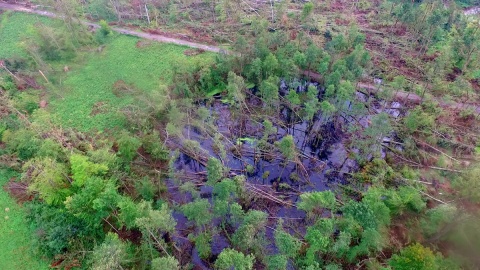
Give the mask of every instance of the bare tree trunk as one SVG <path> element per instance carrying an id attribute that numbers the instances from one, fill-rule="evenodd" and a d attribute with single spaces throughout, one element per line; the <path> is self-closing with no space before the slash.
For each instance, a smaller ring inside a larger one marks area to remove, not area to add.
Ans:
<path id="1" fill-rule="evenodd" d="M 147 5 L 146 4 L 144 5 L 147 18 L 148 22 L 149 26 L 151 22 L 150 21 L 149 13 Z"/>

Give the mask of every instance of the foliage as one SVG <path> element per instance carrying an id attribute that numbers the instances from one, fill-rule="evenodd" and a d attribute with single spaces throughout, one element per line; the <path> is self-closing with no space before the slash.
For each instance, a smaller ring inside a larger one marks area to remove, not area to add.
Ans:
<path id="1" fill-rule="evenodd" d="M 288 136 L 283 137 L 281 141 L 277 144 L 281 152 L 285 157 L 288 160 L 294 160 L 296 157 L 296 147 L 294 141 L 294 139 L 292 135 L 286 135 Z"/>
<path id="2" fill-rule="evenodd" d="M 197 226 L 204 226 L 208 224 L 211 220 L 212 219 L 212 215 L 210 212 L 210 206 L 211 208 L 210 202 L 206 199 L 198 199 L 193 202 L 186 204 L 181 207 L 182 211 L 186 217 L 190 220 L 195 222 Z"/>
<path id="3" fill-rule="evenodd" d="M 261 82 L 260 89 L 260 93 L 263 100 L 267 106 L 267 107 L 272 108 L 274 107 L 279 98 L 278 95 L 278 78 L 274 76 L 269 76 L 266 80 Z"/>
<path id="4" fill-rule="evenodd" d="M 96 164 L 89 161 L 88 157 L 82 155 L 76 154 L 72 154 L 70 157 L 71 171 L 73 180 L 72 185 L 76 187 L 82 187 L 90 176 L 101 176 L 106 174 L 108 170 L 107 166 L 103 164 Z"/>
<path id="5" fill-rule="evenodd" d="M 272 255 L 267 258 L 267 261 L 266 266 L 267 264 L 267 269 L 272 270 L 285 270 L 287 269 L 288 259 L 286 256 L 282 255 Z"/>
<path id="6" fill-rule="evenodd" d="M 119 156 L 123 158 L 126 162 L 131 162 L 137 155 L 137 151 L 140 146 L 141 146 L 141 142 L 137 138 L 130 135 L 126 132 L 123 132 L 117 141 L 118 145 L 118 152 Z"/>
<path id="7" fill-rule="evenodd" d="M 72 250 L 77 245 L 88 250 L 92 249 L 95 242 L 102 239 L 103 232 L 94 228 L 87 226 L 85 222 L 82 218 L 76 217 L 64 209 L 45 204 L 35 203 L 28 204 L 28 218 L 36 232 L 35 243 L 41 253 L 49 258 L 53 258 L 56 254 L 62 254 Z"/>
<path id="8" fill-rule="evenodd" d="M 96 43 L 102 44 L 106 43 L 108 37 L 112 35 L 112 33 L 113 33 L 111 28 L 105 20 L 100 20 L 99 24 L 100 26 L 100 28 L 96 31 L 95 36 L 95 40 L 98 42 Z"/>
<path id="9" fill-rule="evenodd" d="M 37 24 L 35 27 L 35 31 L 36 36 L 35 41 L 31 46 L 38 45 L 38 52 L 47 60 L 53 61 L 57 60 L 69 60 L 75 57 L 76 51 L 76 47 L 75 47 L 72 33 L 65 28 L 54 28 L 41 24 Z"/>
<path id="10" fill-rule="evenodd" d="M 70 189 L 70 185 L 68 177 L 68 170 L 65 165 L 49 158 L 42 159 L 32 159 L 23 166 L 24 173 L 22 177 L 23 180 L 30 182 L 29 189 L 31 191 L 38 192 L 41 198 L 48 204 L 61 204 L 72 192 Z"/>
<path id="11" fill-rule="evenodd" d="M 145 209 L 147 215 L 144 217 L 138 217 L 135 222 L 138 227 L 145 230 L 150 233 L 156 230 L 160 230 L 166 232 L 172 232 L 175 230 L 176 222 L 172 216 L 172 212 L 166 204 L 162 204 L 161 208 L 158 210 L 153 210 L 150 204 L 146 202 L 142 202 L 141 208 Z"/>
<path id="12" fill-rule="evenodd" d="M 128 261 L 126 246 L 126 243 L 119 239 L 117 234 L 112 233 L 108 233 L 105 238 L 102 244 L 94 248 L 92 258 L 92 264 L 91 269 L 98 270 L 105 270 L 124 269 L 125 265 Z"/>
<path id="13" fill-rule="evenodd" d="M 195 247 L 197 250 L 200 257 L 200 258 L 204 259 L 208 259 L 211 255 L 211 243 L 213 239 L 212 238 L 211 233 L 207 232 L 203 232 L 196 236 L 193 236 L 189 235 L 189 238 L 195 243 Z"/>
<path id="14" fill-rule="evenodd" d="M 215 269 L 222 270 L 228 270 L 233 268 L 237 270 L 249 270 L 253 269 L 254 257 L 253 255 L 245 255 L 242 253 L 232 249 L 227 248 L 222 251 L 215 262 Z"/>
<path id="15" fill-rule="evenodd" d="M 207 180 L 209 185 L 214 185 L 214 184 L 222 179 L 224 172 L 224 168 L 221 162 L 217 159 L 213 157 L 210 157 L 207 163 Z"/>
<path id="16" fill-rule="evenodd" d="M 154 197 L 155 197 L 156 189 L 155 185 L 152 181 L 152 180 L 147 177 L 145 177 L 135 182 L 135 189 L 144 200 L 149 201 L 153 201 Z"/>
<path id="17" fill-rule="evenodd" d="M 284 230 L 282 226 L 282 221 L 280 220 L 274 235 L 275 241 L 275 243 L 281 254 L 283 254 L 288 258 L 295 258 L 300 250 L 301 246 L 301 242 L 297 239 L 288 233 L 284 231 Z"/>
<path id="18" fill-rule="evenodd" d="M 458 190 L 462 196 L 466 197 L 470 199 L 475 202 L 480 202 L 480 194 L 478 193 L 480 189 L 480 183 L 478 180 L 480 173 L 480 167 L 475 167 L 468 170 L 462 175 L 457 177 L 453 183 L 454 188 Z"/>
<path id="19" fill-rule="evenodd" d="M 71 213 L 85 221 L 85 223 L 93 228 L 97 228 L 101 226 L 102 222 L 115 208 L 119 199 L 119 196 L 115 182 L 112 180 L 106 180 L 96 177 L 88 177 L 81 189 L 74 194 L 68 197 L 65 201 L 65 208 Z"/>
<path id="20" fill-rule="evenodd" d="M 400 254 L 393 255 L 388 264 L 395 269 L 404 270 L 416 269 L 421 270 L 432 270 L 439 269 L 439 265 L 437 265 L 435 257 L 433 253 L 429 248 L 425 247 L 420 244 L 416 243 L 400 251 Z"/>
<path id="21" fill-rule="evenodd" d="M 262 240 L 265 232 L 265 227 L 267 220 L 267 214 L 261 211 L 253 210 L 249 210 L 245 215 L 240 225 L 233 235 L 232 240 L 233 245 L 239 249 L 244 251 L 255 250 L 265 244 Z"/>
<path id="22" fill-rule="evenodd" d="M 21 129 L 13 132 L 8 130 L 3 133 L 2 141 L 6 144 L 8 150 L 17 154 L 19 158 L 23 160 L 27 160 L 35 156 L 40 147 L 41 143 L 37 136 L 33 131 L 26 129 Z"/>
<path id="23" fill-rule="evenodd" d="M 300 195 L 300 201 L 297 206 L 298 209 L 303 210 L 308 214 L 312 215 L 316 213 L 321 216 L 321 209 L 325 209 L 333 211 L 336 207 L 336 203 L 335 194 L 330 191 L 324 191 L 322 192 L 316 192 L 304 193 Z"/>
<path id="24" fill-rule="evenodd" d="M 171 256 L 165 256 L 167 257 L 162 257 L 156 258 L 152 260 L 152 270 L 179 270 L 180 268 L 178 260 Z"/>
<path id="25" fill-rule="evenodd" d="M 449 223 L 455 222 L 459 215 L 459 210 L 453 205 L 447 205 L 443 204 L 434 208 L 427 210 L 426 215 L 422 220 L 421 223 L 424 233 L 427 237 L 431 237 L 437 233 L 442 231 L 440 230 Z"/>
<path id="26" fill-rule="evenodd" d="M 169 153 L 165 146 L 161 143 L 161 139 L 158 133 L 156 131 L 151 134 L 144 135 L 141 139 L 142 145 L 147 153 L 149 153 L 154 159 L 166 161 L 169 157 Z"/>

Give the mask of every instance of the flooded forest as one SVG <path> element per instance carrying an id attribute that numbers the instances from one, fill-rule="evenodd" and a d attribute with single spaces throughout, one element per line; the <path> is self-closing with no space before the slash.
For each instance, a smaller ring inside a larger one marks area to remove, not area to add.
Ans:
<path id="1" fill-rule="evenodd" d="M 0 269 L 51 269 L 254 270 L 418 269 L 423 270 L 479 269 L 480 265 L 480 31 L 479 2 L 472 0 L 443 1 L 433 0 L 401 1 L 386 0 L 270 1 L 195 0 L 145 1 L 67 0 L 40 0 L 32 1 L 0 1 L 0 184 L 0 203 L 5 218 L 0 225 L 0 243 L 7 243 L 0 258 Z"/>

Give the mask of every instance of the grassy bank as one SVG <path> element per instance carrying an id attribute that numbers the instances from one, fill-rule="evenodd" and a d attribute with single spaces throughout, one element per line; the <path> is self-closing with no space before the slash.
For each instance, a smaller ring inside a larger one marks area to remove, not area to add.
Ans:
<path id="1" fill-rule="evenodd" d="M 0 185 L 2 188 L 0 191 L 0 244 L 1 248 L 0 257 L 0 269 L 14 269 L 18 270 L 45 269 L 49 269 L 47 262 L 43 261 L 35 255 L 32 246 L 31 239 L 34 232 L 29 227 L 25 219 L 25 213 L 23 207 L 16 203 L 3 188 L 10 178 L 15 176 L 15 173 L 0 168 Z"/>

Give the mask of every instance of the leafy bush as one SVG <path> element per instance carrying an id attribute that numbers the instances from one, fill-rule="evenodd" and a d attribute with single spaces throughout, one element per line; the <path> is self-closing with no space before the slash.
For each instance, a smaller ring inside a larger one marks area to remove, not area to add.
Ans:
<path id="1" fill-rule="evenodd" d="M 59 208 L 36 202 L 27 204 L 28 215 L 27 216 L 28 221 L 31 222 L 32 226 L 36 231 L 35 238 L 35 244 L 38 246 L 41 253 L 50 258 L 56 255 L 74 251 L 73 249 L 77 243 L 82 243 L 82 250 L 91 250 L 95 242 L 102 239 L 103 232 L 100 230 L 91 230 L 80 217 L 78 218 L 68 212 L 63 208 Z"/>
<path id="2" fill-rule="evenodd" d="M 102 44 L 106 43 L 109 36 L 113 35 L 111 34 L 113 33 L 111 28 L 105 20 L 101 20 L 99 23 L 100 27 L 96 32 L 94 37 L 97 42 L 97 43 Z"/>
<path id="3" fill-rule="evenodd" d="M 38 158 L 39 157 L 48 157 L 54 159 L 58 161 L 64 161 L 66 158 L 61 145 L 53 140 L 54 139 L 46 138 L 42 143 L 37 153 Z"/>
<path id="4" fill-rule="evenodd" d="M 135 182 L 135 189 L 145 201 L 153 201 L 155 194 L 156 188 L 154 184 L 155 183 L 152 183 L 151 179 L 147 177 L 145 177 Z"/>
<path id="5" fill-rule="evenodd" d="M 461 196 L 466 197 L 475 202 L 480 202 L 480 181 L 478 180 L 480 175 L 480 168 L 479 166 L 471 168 L 473 169 L 468 170 L 463 174 L 455 178 L 453 182 L 453 187 L 458 190 Z"/>
<path id="6" fill-rule="evenodd" d="M 215 269 L 220 270 L 228 270 L 232 269 L 239 270 L 249 270 L 253 269 L 253 264 L 255 259 L 253 255 L 245 255 L 242 253 L 232 249 L 227 248 L 222 251 L 215 262 Z"/>
<path id="7" fill-rule="evenodd" d="M 93 249 L 92 262 L 91 269 L 96 270 L 125 269 L 126 264 L 128 263 L 127 244 L 119 239 L 118 235 L 113 233 L 108 233 L 105 238 L 105 239 L 101 245 L 97 246 Z"/>
<path id="8" fill-rule="evenodd" d="M 20 129 L 20 130 L 12 132 L 8 130 L 3 132 L 2 140 L 6 145 L 9 151 L 17 154 L 19 158 L 23 160 L 27 160 L 35 156 L 40 146 L 41 142 L 38 138 L 36 134 L 32 131 L 25 129 Z"/>
<path id="9" fill-rule="evenodd" d="M 70 162 L 73 181 L 72 184 L 77 187 L 82 187 L 89 177 L 94 176 L 101 176 L 107 173 L 108 169 L 107 165 L 101 164 L 97 164 L 90 162 L 88 157 L 82 155 L 76 154 L 72 154 L 70 157 Z"/>
<path id="10" fill-rule="evenodd" d="M 123 158 L 126 162 L 131 162 L 137 155 L 137 151 L 140 146 L 141 146 L 141 142 L 135 137 L 131 136 L 126 132 L 122 132 L 118 140 L 117 139 L 118 147 L 118 155 Z"/>
<path id="11" fill-rule="evenodd" d="M 159 160 L 163 160 L 165 161 L 169 159 L 169 152 L 161 141 L 161 139 L 159 136 L 158 132 L 155 131 L 154 133 L 146 135 L 141 138 L 143 147 L 147 153 L 149 153 L 154 159 Z"/>
<path id="12" fill-rule="evenodd" d="M 439 265 L 437 265 L 436 258 L 432 251 L 428 248 L 424 247 L 420 244 L 416 243 L 400 251 L 400 254 L 394 254 L 390 260 L 388 264 L 396 270 L 413 270 L 411 269 L 420 270 L 434 270 L 439 269 Z"/>
<path id="13" fill-rule="evenodd" d="M 68 168 L 62 163 L 60 163 L 50 158 L 45 158 L 34 159 L 26 163 L 23 167 L 24 173 L 22 176 L 22 180 L 30 182 L 28 189 L 33 192 L 37 192 L 44 201 L 48 204 L 61 204 L 68 196 L 72 194 L 68 177 Z"/>
<path id="14" fill-rule="evenodd" d="M 178 260 L 174 257 L 170 256 L 165 256 L 167 257 L 162 257 L 156 258 L 152 260 L 152 270 L 179 270 L 180 268 Z"/>
<path id="15" fill-rule="evenodd" d="M 312 216 L 315 214 L 319 215 L 322 213 L 322 209 L 333 210 L 336 208 L 336 201 L 335 194 L 330 191 L 324 191 L 322 192 L 316 192 L 304 193 L 300 195 L 300 201 L 297 206 L 298 209 L 303 210 L 309 215 Z"/>
<path id="16" fill-rule="evenodd" d="M 36 33 L 37 37 L 36 40 L 39 52 L 41 53 L 46 60 L 56 61 L 57 60 L 65 60 L 72 59 L 76 54 L 76 49 L 73 40 L 72 33 L 65 28 L 54 28 L 47 26 L 43 24 L 38 24 L 35 28 Z"/>

